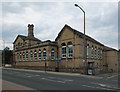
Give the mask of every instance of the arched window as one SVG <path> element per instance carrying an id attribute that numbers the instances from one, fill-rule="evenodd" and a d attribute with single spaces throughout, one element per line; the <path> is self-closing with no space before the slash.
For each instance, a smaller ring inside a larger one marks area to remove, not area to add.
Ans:
<path id="1" fill-rule="evenodd" d="M 44 47 L 43 52 L 43 60 L 47 59 L 46 58 L 46 49 Z"/>
<path id="2" fill-rule="evenodd" d="M 66 58 L 66 44 L 64 43 L 62 43 L 62 58 Z"/>
<path id="3" fill-rule="evenodd" d="M 89 44 L 87 44 L 87 59 L 89 56 Z"/>
<path id="4" fill-rule="evenodd" d="M 51 52 L 51 59 L 54 60 L 54 49 L 52 49 Z"/>
<path id="5" fill-rule="evenodd" d="M 16 44 L 16 49 L 18 49 L 18 46 Z"/>
<path id="6" fill-rule="evenodd" d="M 18 48 L 20 48 L 20 41 L 18 44 Z"/>
<path id="7" fill-rule="evenodd" d="M 100 52 L 98 47 L 98 60 L 100 57 L 100 53 L 99 55 Z"/>
<path id="8" fill-rule="evenodd" d="M 68 58 L 72 58 L 73 54 L 73 51 L 72 42 L 68 42 Z"/>
<path id="9" fill-rule="evenodd" d="M 97 47 L 95 45 L 95 59 L 96 57 L 97 53 L 96 49 L 97 51 Z"/>
<path id="10" fill-rule="evenodd" d="M 92 44 L 91 51 L 91 58 L 93 58 L 93 46 Z"/>
<path id="11" fill-rule="evenodd" d="M 41 60 L 41 50 L 39 50 L 39 60 Z"/>
<path id="12" fill-rule="evenodd" d="M 30 59 L 32 62 L 33 58 L 33 55 L 31 50 L 30 55 Z"/>
<path id="13" fill-rule="evenodd" d="M 26 61 L 28 61 L 28 51 L 26 51 Z"/>
<path id="14" fill-rule="evenodd" d="M 34 59 L 36 62 L 37 58 L 37 53 L 35 49 L 34 54 Z"/>
<path id="15" fill-rule="evenodd" d="M 20 51 L 20 61 L 22 61 L 22 55 Z"/>
<path id="16" fill-rule="evenodd" d="M 19 61 L 19 53 L 17 53 L 17 61 Z"/>
<path id="17" fill-rule="evenodd" d="M 101 48 L 100 55 L 101 60 L 102 58 L 102 50 Z"/>
<path id="18" fill-rule="evenodd" d="M 25 53 L 23 51 L 23 61 L 25 61 Z"/>

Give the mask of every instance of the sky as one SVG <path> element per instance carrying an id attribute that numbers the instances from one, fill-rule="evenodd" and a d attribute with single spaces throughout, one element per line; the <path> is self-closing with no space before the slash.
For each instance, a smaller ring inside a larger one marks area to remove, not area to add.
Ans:
<path id="1" fill-rule="evenodd" d="M 83 13 L 79 8 L 74 6 L 75 3 L 76 3 L 81 7 L 82 7 L 86 14 L 85 19 L 86 17 L 86 34 L 91 37 L 95 39 L 105 45 L 113 48 L 118 49 L 118 2 L 8 2 L 3 2 L 1 7 L 0 8 L 2 11 L 2 17 L 0 17 L 0 20 L 2 20 L 2 30 L 0 34 L 2 34 L 0 41 L 3 44 L 0 44 L 0 49 L 2 49 L 7 46 L 11 49 L 13 49 L 13 43 L 17 36 L 21 34 L 27 36 L 28 34 L 28 27 L 27 29 L 28 24 L 34 24 L 34 36 L 39 39 L 43 41 L 47 40 L 51 40 L 54 41 L 58 34 L 64 26 L 66 24 L 79 31 L 83 33 L 84 29 L 84 18 Z"/>

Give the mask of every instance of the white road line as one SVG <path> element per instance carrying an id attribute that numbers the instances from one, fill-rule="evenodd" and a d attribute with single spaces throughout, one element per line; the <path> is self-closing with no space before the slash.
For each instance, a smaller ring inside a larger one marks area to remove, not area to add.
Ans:
<path id="1" fill-rule="evenodd" d="M 57 82 L 61 83 L 65 83 L 65 81 L 58 81 L 50 79 L 45 78 L 41 78 L 41 79 L 49 81 Z"/>
<path id="2" fill-rule="evenodd" d="M 70 80 L 62 78 L 50 77 L 47 78 L 54 79 L 66 81 L 68 81 L 72 82 L 74 80 Z"/>
<path id="3" fill-rule="evenodd" d="M 116 87 L 114 87 L 109 85 L 98 83 L 91 82 L 91 84 L 93 84 L 103 87 L 115 89 L 119 89 Z"/>
<path id="4" fill-rule="evenodd" d="M 31 76 L 25 76 L 28 77 L 33 77 Z"/>
<path id="5" fill-rule="evenodd" d="M 37 76 L 41 76 L 39 75 L 34 75 Z"/>
<path id="6" fill-rule="evenodd" d="M 99 87 L 95 87 L 86 85 L 82 85 L 82 86 L 91 88 L 95 88 L 107 90 L 111 90 L 111 89 Z"/>

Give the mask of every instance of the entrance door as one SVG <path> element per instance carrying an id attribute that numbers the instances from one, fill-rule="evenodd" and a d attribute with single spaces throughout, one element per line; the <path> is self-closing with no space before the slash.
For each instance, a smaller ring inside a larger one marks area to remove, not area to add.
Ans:
<path id="1" fill-rule="evenodd" d="M 93 74 L 94 68 L 94 62 L 88 62 L 88 73 L 89 75 L 93 75 L 94 73 Z"/>

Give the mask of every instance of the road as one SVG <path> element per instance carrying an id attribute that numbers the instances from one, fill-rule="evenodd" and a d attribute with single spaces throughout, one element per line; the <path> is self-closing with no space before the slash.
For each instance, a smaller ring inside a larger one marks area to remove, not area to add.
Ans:
<path id="1" fill-rule="evenodd" d="M 67 76 L 65 73 L 59 73 L 39 72 L 29 71 L 19 70 L 3 69 L 2 72 L 2 79 L 7 81 L 15 83 L 23 86 L 28 87 L 35 90 L 118 90 L 118 81 L 117 76 L 116 76 L 109 78 L 105 78 L 93 76 L 94 77 L 87 75 L 75 75 L 71 73 L 70 75 L 70 72 Z"/>

